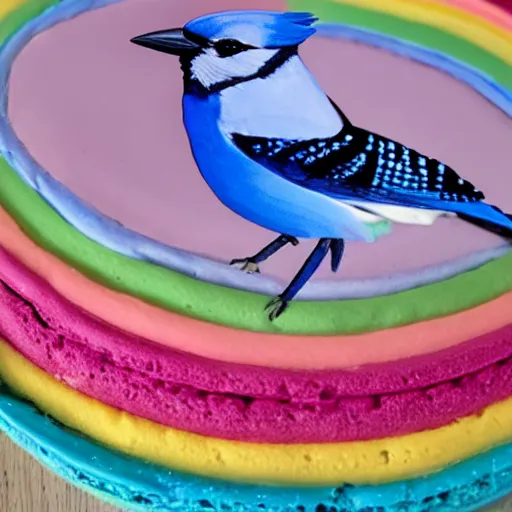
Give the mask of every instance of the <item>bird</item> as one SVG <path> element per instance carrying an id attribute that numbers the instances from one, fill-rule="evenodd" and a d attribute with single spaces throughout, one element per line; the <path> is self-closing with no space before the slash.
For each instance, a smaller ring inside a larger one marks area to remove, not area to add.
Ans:
<path id="1" fill-rule="evenodd" d="M 237 215 L 280 235 L 255 255 L 230 262 L 246 272 L 259 272 L 259 265 L 285 246 L 298 244 L 300 239 L 316 239 L 317 245 L 285 290 L 269 302 L 266 308 L 270 322 L 282 315 L 325 258 L 329 256 L 332 272 L 339 270 L 347 241 L 375 242 L 390 231 L 393 223 L 431 225 L 441 216 L 454 216 L 507 239 L 512 240 L 512 216 L 485 202 L 485 195 L 448 165 L 395 141 L 355 125 L 323 89 L 299 55 L 299 47 L 316 32 L 317 18 L 310 12 L 245 11 L 216 12 L 193 19 L 182 27 L 155 31 L 134 37 L 131 42 L 140 46 L 179 57 L 183 78 L 183 120 L 195 161 L 204 179 L 219 200 Z"/>

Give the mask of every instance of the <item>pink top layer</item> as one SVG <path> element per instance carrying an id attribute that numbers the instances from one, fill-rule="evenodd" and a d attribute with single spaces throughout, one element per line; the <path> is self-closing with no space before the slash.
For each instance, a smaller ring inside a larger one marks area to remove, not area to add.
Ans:
<path id="1" fill-rule="evenodd" d="M 41 279 L 33 274 L 4 252 L 0 252 L 0 287 L 0 334 L 35 364 L 79 391 L 115 407 L 169 426 L 210 436 L 269 443 L 330 442 L 389 437 L 442 426 L 512 395 L 512 325 L 437 354 L 352 371 L 302 372 L 270 369 L 222 363 L 167 349 L 113 328 L 77 308 L 61 297 Z"/>
<path id="2" fill-rule="evenodd" d="M 117 5 L 86 14 L 39 35 L 16 60 L 11 79 L 9 113 L 15 129 L 34 157 L 54 176 L 95 207 L 133 229 L 169 244 L 225 260 L 250 254 L 267 243 L 273 235 L 236 216 L 220 204 L 203 181 L 191 157 L 181 119 L 181 77 L 177 60 L 155 52 L 142 52 L 127 41 L 136 34 L 177 25 L 212 8 L 206 0 L 183 2 L 128 0 Z M 448 163 L 487 194 L 489 201 L 509 210 L 512 205 L 504 177 L 509 171 L 508 143 L 512 137 L 512 120 L 467 86 L 441 72 L 384 51 L 349 42 L 316 38 L 304 45 L 302 55 L 320 81 L 354 123 L 396 139 Z M 377 276 L 409 271 L 501 244 L 501 239 L 456 220 L 441 219 L 434 227 L 395 226 L 393 234 L 378 241 L 379 258 L 375 258 L 376 247 L 369 248 L 364 244 L 351 244 L 340 273 L 334 277 L 326 266 L 316 277 L 334 279 Z M 292 277 L 312 248 L 306 242 L 298 248 L 286 248 L 265 266 L 264 272 L 285 278 Z M 225 1 L 215 8 L 232 8 L 241 4 L 235 0 Z M 280 8 L 276 2 L 269 1 L 258 7 Z"/>

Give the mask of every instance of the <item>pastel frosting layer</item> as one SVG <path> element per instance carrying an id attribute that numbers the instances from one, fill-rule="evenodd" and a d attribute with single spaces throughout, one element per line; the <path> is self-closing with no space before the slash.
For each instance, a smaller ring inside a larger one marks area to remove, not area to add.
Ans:
<path id="1" fill-rule="evenodd" d="M 506 49 L 504 44 L 512 42 L 512 34 L 507 30 L 502 29 L 484 19 L 469 12 L 462 11 L 445 4 L 426 0 L 417 0 L 413 3 L 403 0 L 391 0 L 384 3 L 377 0 L 333 0 L 338 3 L 370 9 L 375 12 L 382 12 L 390 14 L 400 13 L 400 18 L 415 22 L 419 20 L 423 23 L 435 27 L 469 41 L 477 43 L 479 47 L 492 53 L 507 63 L 512 64 L 512 56 Z M 465 23 L 472 25 L 472 33 L 467 35 Z"/>
<path id="2" fill-rule="evenodd" d="M 380 329 L 446 315 L 469 308 L 496 297 L 509 290 L 508 280 L 494 279 L 484 273 L 486 268 L 489 273 L 501 273 L 501 265 L 508 268 L 508 261 L 506 257 L 460 277 L 390 296 L 360 301 L 297 303 L 281 321 L 270 325 L 261 311 L 267 299 L 256 295 L 218 287 L 192 280 L 172 272 L 131 261 L 128 266 L 140 267 L 124 277 L 123 267 L 127 270 L 127 262 L 120 258 L 118 267 L 114 270 L 113 261 L 98 247 L 93 244 L 87 262 L 76 261 L 79 255 L 66 253 L 68 240 L 60 238 L 58 228 L 50 221 L 45 230 L 46 236 L 52 239 L 51 245 L 47 246 L 69 262 L 118 290 L 137 295 L 146 300 L 160 306 L 217 323 L 258 331 L 278 330 L 282 332 L 312 334 L 352 333 Z M 33 185 L 35 180 L 39 192 L 64 190 L 46 174 L 24 176 Z M 481 287 L 476 282 L 466 283 L 467 288 L 455 290 L 452 285 L 470 277 L 480 277 L 488 283 L 497 283 L 494 291 L 491 286 Z M 31 219 L 19 219 L 24 213 L 13 210 L 7 199 L 0 198 L 3 203 L 26 229 L 41 242 L 40 233 L 35 233 L 26 225 Z M 22 157 L 11 153 L 8 157 L 18 171 L 27 170 Z M 20 206 L 24 203 L 14 189 L 5 192 Z M 79 203 L 77 199 L 67 195 L 66 208 L 75 208 Z M 10 43 L 9 50 L 15 53 L 16 44 L 22 44 L 21 38 Z M 120 227 L 116 224 L 109 224 L 109 232 L 113 233 Z M 66 4 L 66 9 L 79 9 L 78 3 Z M 45 20 L 51 24 L 51 16 L 57 16 L 55 9 Z M 118 279 L 113 283 L 109 277 L 113 271 Z M 444 300 L 431 300 L 434 294 L 441 296 Z M 62 16 L 69 16 L 71 12 L 63 10 Z M 364 38 L 365 32 L 360 32 L 358 37 Z M 385 310 L 387 315 L 376 314 Z M 501 104 L 506 100 L 500 95 Z M 6 176 L 4 180 L 9 183 L 10 179 Z M 66 214 L 61 207 L 60 214 Z M 30 30 L 38 29 L 34 25 Z M 60 248 L 53 248 L 58 243 Z"/>
<path id="3" fill-rule="evenodd" d="M 87 238 L 67 224 L 38 194 L 23 184 L 20 178 L 4 162 L 0 161 L 0 177 L 2 181 L 0 192 L 0 204 L 11 214 L 26 233 L 39 245 L 95 280 L 115 290 L 136 296 L 152 304 L 182 314 L 253 331 L 276 332 L 295 334 L 351 334 L 405 325 L 458 312 L 479 305 L 502 295 L 512 289 L 512 274 L 509 270 L 512 258 L 510 253 L 477 269 L 441 282 L 388 296 L 368 299 L 325 302 L 298 302 L 276 322 L 270 323 L 263 312 L 269 298 L 246 292 L 212 285 L 146 262 L 133 260 L 109 250 Z"/>
<path id="4" fill-rule="evenodd" d="M 231 512 L 237 511 L 251 512 L 258 508 L 275 512 L 316 512 L 334 507 L 338 510 L 364 510 L 368 512 L 402 512 L 405 508 L 410 512 L 440 512 L 448 510 L 464 511 L 477 509 L 512 492 L 512 446 L 508 445 L 491 451 L 425 478 L 376 486 L 344 486 L 329 488 L 298 488 L 263 486 L 252 486 L 208 479 L 168 470 L 109 450 L 79 435 L 46 417 L 26 403 L 0 389 L 0 429 L 6 432 L 13 440 L 56 473 L 70 482 L 120 507 L 132 510 L 157 511 L 193 510 L 199 512 L 210 512 L 212 507 Z"/>
<path id="5" fill-rule="evenodd" d="M 58 293 L 77 306 L 114 326 L 167 347 L 226 362 L 264 366 L 272 368 L 321 369 L 337 369 L 398 360 L 424 354 L 431 354 L 504 327 L 510 322 L 510 311 L 512 307 L 512 293 L 508 293 L 488 303 L 454 315 L 407 326 L 371 333 L 349 336 L 294 336 L 254 333 L 209 324 L 159 309 L 135 298 L 112 291 L 88 279 L 36 245 L 27 237 L 0 206 L 0 240 L 4 248 L 21 263 L 48 282 Z"/>
<path id="6" fill-rule="evenodd" d="M 220 438 L 275 443 L 308 443 L 375 439 L 437 428 L 479 411 L 486 406 L 512 395 L 512 325 L 431 357 L 348 371 L 313 372 L 293 372 L 226 364 L 160 348 L 146 340 L 129 336 L 98 321 L 74 307 L 4 252 L 0 252 L 0 310 L 0 334 L 32 362 L 71 387 L 103 402 L 141 417 L 183 430 Z"/>

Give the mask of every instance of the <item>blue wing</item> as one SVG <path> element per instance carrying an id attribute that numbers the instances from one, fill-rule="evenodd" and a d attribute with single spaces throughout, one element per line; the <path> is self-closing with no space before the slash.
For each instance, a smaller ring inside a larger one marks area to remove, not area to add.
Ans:
<path id="1" fill-rule="evenodd" d="M 482 227 L 487 223 L 505 228 L 504 236 L 512 235 L 512 221 L 498 209 L 483 202 L 486 197 L 469 182 L 461 178 L 452 168 L 437 160 L 429 158 L 397 142 L 353 126 L 348 123 L 338 135 L 328 139 L 315 139 L 304 141 L 265 138 L 232 134 L 235 145 L 249 157 L 284 178 L 301 186 L 339 199 L 454 212 L 468 219 L 479 219 Z"/>

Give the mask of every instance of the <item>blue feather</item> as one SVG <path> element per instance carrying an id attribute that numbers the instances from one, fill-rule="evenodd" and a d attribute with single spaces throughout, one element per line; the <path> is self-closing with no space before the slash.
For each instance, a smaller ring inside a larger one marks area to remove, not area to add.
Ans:
<path id="1" fill-rule="evenodd" d="M 212 14 L 195 19 L 185 25 L 185 29 L 201 37 L 211 40 L 227 39 L 232 38 L 256 47 L 273 48 L 279 48 L 299 45 L 315 33 L 316 29 L 311 26 L 319 19 L 309 13 L 261 11 L 229 11 Z"/>
<path id="2" fill-rule="evenodd" d="M 450 167 L 391 140 L 352 126 L 346 126 L 339 135 L 328 139 L 319 139 L 304 141 L 278 140 L 233 134 L 233 140 L 239 149 L 274 173 L 303 187 L 343 201 L 364 201 L 368 203 L 383 204 L 456 213 L 463 219 L 507 238 L 512 238 L 512 219 L 495 207 L 484 203 L 485 195 L 467 181 L 463 179 Z"/>
<path id="3" fill-rule="evenodd" d="M 190 139 L 192 151 L 203 177 L 221 202 L 241 216 L 274 232 L 283 233 L 299 238 L 343 238 L 347 240 L 372 241 L 376 238 L 372 230 L 356 217 L 340 202 L 331 200 L 319 193 L 308 190 L 280 177 L 246 156 L 219 130 L 217 121 L 220 115 L 220 95 L 212 95 L 203 98 L 192 95 L 184 95 L 184 120 Z M 311 211 L 312 215 L 305 215 L 304 211 Z"/>

